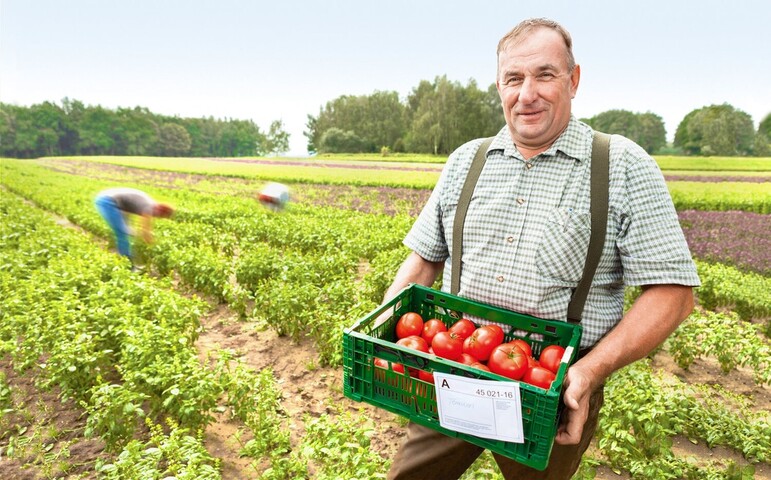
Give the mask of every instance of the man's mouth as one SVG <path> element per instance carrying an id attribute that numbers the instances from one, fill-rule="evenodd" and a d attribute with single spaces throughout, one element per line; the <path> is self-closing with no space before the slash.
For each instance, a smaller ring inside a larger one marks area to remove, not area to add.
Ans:
<path id="1" fill-rule="evenodd" d="M 530 118 L 534 118 L 543 112 L 540 110 L 537 111 L 533 111 L 523 112 L 517 113 L 517 116 L 526 119 Z"/>

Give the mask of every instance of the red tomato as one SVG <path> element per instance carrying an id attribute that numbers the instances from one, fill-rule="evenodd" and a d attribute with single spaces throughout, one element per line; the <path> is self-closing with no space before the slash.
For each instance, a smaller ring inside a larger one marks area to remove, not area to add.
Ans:
<path id="1" fill-rule="evenodd" d="M 389 362 L 383 359 L 376 357 L 373 362 L 376 367 L 385 369 L 389 369 Z M 391 364 L 391 369 L 395 372 L 404 373 L 404 365 L 397 363 Z"/>
<path id="2" fill-rule="evenodd" d="M 504 334 L 503 330 L 499 325 L 493 324 L 487 324 L 489 325 L 484 325 L 487 329 L 491 330 L 496 336 L 496 338 L 500 338 L 499 343 L 503 343 L 504 338 Z"/>
<path id="3" fill-rule="evenodd" d="M 457 334 L 464 340 L 470 336 L 474 332 L 476 328 L 475 324 L 471 321 L 467 319 L 460 319 L 447 330 Z"/>
<path id="4" fill-rule="evenodd" d="M 401 339 L 413 335 L 419 336 L 422 334 L 424 323 L 422 317 L 417 312 L 407 312 L 401 316 L 396 325 L 396 335 L 398 339 Z"/>
<path id="5" fill-rule="evenodd" d="M 451 360 L 457 360 L 463 352 L 463 341 L 457 334 L 447 331 L 443 332 L 440 332 L 435 335 L 431 346 L 433 349 L 435 355 Z"/>
<path id="6" fill-rule="evenodd" d="M 532 385 L 548 390 L 556 377 L 553 372 L 543 367 L 535 366 L 527 370 L 522 379 L 525 382 Z"/>
<path id="7" fill-rule="evenodd" d="M 421 336 L 425 339 L 428 344 L 431 345 L 433 339 L 436 334 L 440 332 L 447 331 L 447 327 L 441 320 L 437 319 L 431 319 L 424 322 L 423 328 Z"/>
<path id="8" fill-rule="evenodd" d="M 522 339 L 516 339 L 509 342 L 507 342 L 518 346 L 529 356 L 532 357 L 532 349 L 529 343 L 528 342 Z"/>
<path id="9" fill-rule="evenodd" d="M 434 383 L 434 379 L 433 374 L 422 370 L 418 370 L 418 377 L 419 379 L 433 384 Z"/>
<path id="10" fill-rule="evenodd" d="M 404 346 L 408 348 L 428 353 L 429 347 L 425 340 L 421 337 L 417 335 L 411 335 L 401 339 L 396 342 L 399 345 Z"/>
<path id="11" fill-rule="evenodd" d="M 472 365 L 475 363 L 480 363 L 478 359 L 469 354 L 464 352 L 460 356 L 456 361 L 463 364 L 468 365 Z"/>
<path id="12" fill-rule="evenodd" d="M 485 325 L 478 328 L 464 341 L 463 348 L 463 352 L 471 355 L 481 361 L 487 361 L 493 349 L 502 343 L 504 336 L 501 328 L 493 325 Z"/>
<path id="13" fill-rule="evenodd" d="M 566 350 L 562 346 L 556 345 L 550 345 L 545 347 L 540 354 L 539 359 L 540 365 L 556 374 L 558 372 L 562 358 Z"/>
<path id="14" fill-rule="evenodd" d="M 470 365 L 471 367 L 486 371 L 490 372 L 491 371 L 489 367 L 486 365 L 480 362 L 477 362 Z"/>
<path id="15" fill-rule="evenodd" d="M 528 356 L 527 361 L 528 359 L 528 368 L 531 368 L 535 366 L 540 366 L 540 365 L 539 361 L 531 356 Z"/>
<path id="16" fill-rule="evenodd" d="M 502 344 L 494 348 L 487 364 L 492 372 L 515 380 L 521 379 L 527 370 L 527 356 L 520 348 L 515 345 L 509 344 Z"/>

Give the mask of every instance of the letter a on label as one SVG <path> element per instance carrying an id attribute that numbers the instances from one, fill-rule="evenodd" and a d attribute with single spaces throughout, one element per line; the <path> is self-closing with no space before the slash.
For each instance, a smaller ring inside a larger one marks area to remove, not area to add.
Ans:
<path id="1" fill-rule="evenodd" d="M 446 388 L 450 389 L 450 386 L 446 379 L 443 379 L 441 386 L 442 388 Z"/>

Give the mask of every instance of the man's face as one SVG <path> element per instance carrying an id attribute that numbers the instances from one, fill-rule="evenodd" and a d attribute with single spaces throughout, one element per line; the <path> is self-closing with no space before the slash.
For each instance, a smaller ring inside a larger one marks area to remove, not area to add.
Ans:
<path id="1" fill-rule="evenodd" d="M 506 120 L 513 140 L 519 151 L 528 158 L 548 149 L 564 130 L 569 122 L 571 109 L 571 102 L 577 90 L 580 76 L 580 68 L 576 65 L 571 72 L 568 66 L 566 46 L 560 34 L 548 28 L 540 27 L 528 32 L 515 44 L 511 44 L 499 53 L 498 60 L 498 77 L 496 83 L 501 100 Z"/>

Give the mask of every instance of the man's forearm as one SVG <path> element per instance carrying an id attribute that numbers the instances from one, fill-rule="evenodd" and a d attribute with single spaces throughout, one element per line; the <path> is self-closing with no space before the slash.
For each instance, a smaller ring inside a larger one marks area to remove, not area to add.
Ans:
<path id="1" fill-rule="evenodd" d="M 416 253 L 412 252 L 400 267 L 391 286 L 389 287 L 384 296 L 384 301 L 389 300 L 409 284 L 414 283 L 426 286 L 431 286 L 443 269 L 443 262 L 431 262 L 422 258 Z"/>
<path id="2" fill-rule="evenodd" d="M 590 353 L 576 364 L 580 369 L 589 371 L 595 387 L 599 386 L 613 372 L 629 364 L 646 356 L 664 341 L 693 310 L 693 291 L 691 287 L 676 285 L 653 285 L 644 288 L 643 292 L 618 325 L 601 340 Z"/>

